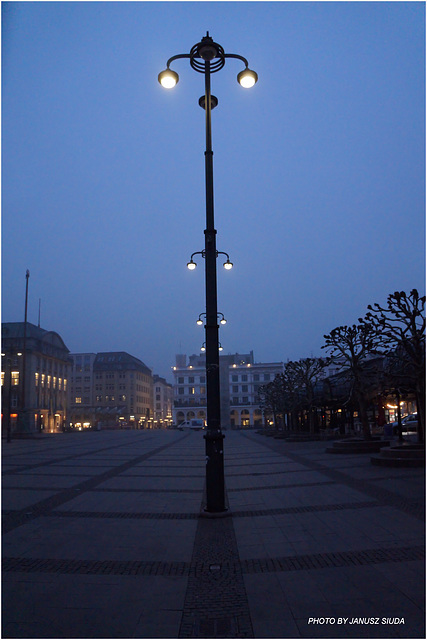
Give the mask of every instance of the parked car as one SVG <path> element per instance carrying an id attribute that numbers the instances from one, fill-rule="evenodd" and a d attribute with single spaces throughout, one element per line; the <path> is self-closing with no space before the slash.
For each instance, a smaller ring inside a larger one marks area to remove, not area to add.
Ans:
<path id="1" fill-rule="evenodd" d="M 202 430 L 205 428 L 204 421 L 203 419 L 190 419 L 192 420 L 185 421 L 181 423 L 178 425 L 178 429 L 183 430 L 183 429 L 198 430 Z"/>
<path id="2" fill-rule="evenodd" d="M 401 419 L 402 428 L 402 432 L 417 432 L 418 424 L 418 413 L 413 413 L 415 414 L 410 414 Z M 391 422 L 392 426 L 394 435 L 398 435 L 399 432 L 398 421 L 396 421 L 392 423 Z"/>

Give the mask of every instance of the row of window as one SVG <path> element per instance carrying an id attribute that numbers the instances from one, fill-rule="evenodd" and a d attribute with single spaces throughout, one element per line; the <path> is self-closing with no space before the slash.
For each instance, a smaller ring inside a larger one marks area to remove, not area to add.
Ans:
<path id="1" fill-rule="evenodd" d="M 175 407 L 195 406 L 199 406 L 201 407 L 206 406 L 206 397 L 202 397 L 195 399 L 191 398 L 183 400 L 175 400 Z M 240 397 L 236 396 L 231 398 L 230 399 L 230 405 L 259 405 L 258 399 L 254 399 L 254 397 L 244 396 Z"/>
<path id="2" fill-rule="evenodd" d="M 189 376 L 188 379 L 188 384 L 192 384 L 196 382 L 196 377 L 194 376 Z M 201 383 L 205 383 L 206 381 L 206 376 L 199 376 L 199 382 Z M 183 377 L 178 377 L 178 384 L 184 384 L 185 382 L 185 378 Z"/>
<path id="3" fill-rule="evenodd" d="M 181 396 L 184 395 L 197 395 L 206 393 L 206 387 L 201 387 L 198 389 L 194 387 L 177 387 L 177 395 Z M 259 385 L 254 385 L 253 390 L 249 389 L 249 385 L 245 385 L 238 386 L 240 385 L 232 385 L 232 393 L 246 393 L 250 392 L 256 394 L 257 394 L 259 389 Z M 156 399 L 160 399 L 158 396 Z"/>
<path id="4" fill-rule="evenodd" d="M 105 395 L 105 401 L 107 402 L 111 402 L 109 401 L 115 402 L 115 395 Z M 121 402 L 125 402 L 127 396 L 124 394 L 122 394 L 117 396 L 118 400 L 116 401 Z M 96 402 L 103 402 L 104 395 L 96 395 Z M 131 398 L 131 404 L 133 404 L 133 398 Z M 137 398 L 138 401 L 140 401 L 140 398 Z"/>
<path id="5" fill-rule="evenodd" d="M 64 378 L 43 374 L 44 373 L 35 372 L 35 386 L 38 387 L 40 383 L 42 388 L 46 386 L 49 390 L 51 388 L 66 391 L 67 385 L 67 380 Z"/>
<path id="6" fill-rule="evenodd" d="M 95 392 L 112 391 L 123 391 L 128 387 L 124 384 L 117 384 L 119 385 L 114 384 L 95 384 Z M 139 391 L 147 395 L 151 395 L 149 390 L 146 386 L 136 384 L 136 391 Z M 130 385 L 133 391 L 134 386 Z M 76 391 L 78 391 L 79 387 L 76 387 Z M 89 391 L 90 389 L 88 386 L 87 390 Z"/>
<path id="7" fill-rule="evenodd" d="M 262 382 L 260 381 L 268 382 L 274 379 L 275 374 L 266 373 L 262 374 L 257 373 L 249 374 L 231 374 L 231 382 L 238 382 L 239 380 L 242 382 L 252 381 L 257 382 Z M 206 376 L 200 376 L 198 382 L 195 376 L 191 376 L 185 377 L 182 376 L 177 379 L 178 384 L 192 384 L 197 382 L 206 383 Z"/>
<path id="8" fill-rule="evenodd" d="M 184 388 L 186 387 L 180 387 L 176 390 L 178 391 L 178 395 L 196 395 L 196 388 L 194 387 Z M 197 394 L 205 394 L 206 392 L 206 387 L 201 387 L 197 390 Z"/>
<path id="9" fill-rule="evenodd" d="M 240 376 L 236 374 L 232 374 L 231 377 L 231 381 L 234 382 L 238 382 L 240 377 L 240 381 L 245 382 L 249 381 L 250 379 L 256 382 L 262 381 L 267 382 L 271 380 L 272 378 L 272 374 L 268 373 L 262 374 L 255 374 L 255 373 L 251 375 L 251 378 L 248 377 L 248 374 L 241 374 Z"/>
<path id="10" fill-rule="evenodd" d="M 137 372 L 136 375 L 132 372 L 128 374 L 122 372 L 122 373 L 95 373 L 95 379 L 100 380 L 106 379 L 107 380 L 122 379 L 126 379 L 129 374 L 129 379 L 134 379 L 141 380 L 147 383 L 151 382 L 150 381 L 150 377 Z"/>

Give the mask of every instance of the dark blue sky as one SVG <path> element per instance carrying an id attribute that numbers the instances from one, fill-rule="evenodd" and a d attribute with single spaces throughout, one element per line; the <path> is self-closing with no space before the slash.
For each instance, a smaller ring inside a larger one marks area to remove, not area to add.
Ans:
<path id="1" fill-rule="evenodd" d="M 232 59 L 212 79 L 212 91 L 220 101 L 213 114 L 215 210 L 218 249 L 229 253 L 235 269 L 218 271 L 218 308 L 229 321 L 219 334 L 225 353 L 254 351 L 256 361 L 276 361 L 322 354 L 323 335 L 338 325 L 355 323 L 371 302 L 383 303 L 390 292 L 415 288 L 424 293 L 425 201 L 425 2 L 2 2 L 3 193 L 2 206 L 2 321 L 24 320 L 25 270 L 30 269 L 29 320 L 37 325 L 39 297 L 41 301 L 41 326 L 59 332 L 71 351 L 126 350 L 169 379 L 176 353 L 198 353 L 205 334 L 194 322 L 204 309 L 204 264 L 201 258 L 194 273 L 185 268 L 191 254 L 204 248 L 204 114 L 197 101 L 204 91 L 203 76 L 193 71 L 186 59 L 173 64 L 181 79 L 174 91 L 163 90 L 156 78 L 170 56 L 186 52 L 208 32 L 229 53 L 244 55 L 260 77 L 253 90 L 243 90 L 235 80 L 243 65 Z"/>

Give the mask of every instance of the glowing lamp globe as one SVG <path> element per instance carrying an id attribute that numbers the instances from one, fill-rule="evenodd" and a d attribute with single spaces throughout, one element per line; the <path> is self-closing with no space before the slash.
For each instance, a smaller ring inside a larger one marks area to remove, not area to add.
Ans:
<path id="1" fill-rule="evenodd" d="M 179 81 L 179 77 L 177 73 L 169 69 L 162 71 L 158 76 L 158 81 L 164 88 L 169 89 L 174 88 Z"/>
<path id="2" fill-rule="evenodd" d="M 256 72 L 249 69 L 246 69 L 238 74 L 237 79 L 240 85 L 244 88 L 250 88 L 254 86 L 258 80 L 258 76 Z"/>

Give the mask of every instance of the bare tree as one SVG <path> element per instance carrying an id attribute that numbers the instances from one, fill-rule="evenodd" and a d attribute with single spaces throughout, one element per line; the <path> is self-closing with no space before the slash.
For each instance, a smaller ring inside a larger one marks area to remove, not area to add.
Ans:
<path id="1" fill-rule="evenodd" d="M 283 392 L 281 382 L 279 375 L 276 375 L 274 380 L 265 385 L 261 385 L 258 390 L 258 394 L 262 408 L 263 408 L 264 412 L 272 414 L 275 428 L 277 430 L 279 423 L 279 416 L 283 411 Z"/>
<path id="2" fill-rule="evenodd" d="M 405 292 L 395 292 L 387 297 L 387 306 L 383 307 L 376 303 L 372 306 L 368 305 L 369 311 L 362 322 L 371 327 L 377 332 L 376 345 L 391 359 L 398 359 L 402 372 L 407 379 L 412 381 L 414 390 L 416 395 L 419 421 L 418 436 L 420 441 L 424 441 L 425 427 L 425 402 L 426 398 L 425 383 L 425 331 L 426 327 L 425 310 L 426 296 L 419 296 L 417 289 L 412 289 L 408 296 Z"/>
<path id="3" fill-rule="evenodd" d="M 359 410 L 364 438 L 369 440 L 371 436 L 367 410 L 367 405 L 370 388 L 370 377 L 367 371 L 366 363 L 374 352 L 375 344 L 375 332 L 372 326 L 367 321 L 357 325 L 337 327 L 324 337 L 326 343 L 321 347 L 328 350 L 332 361 L 339 365 L 341 370 L 345 371 L 352 384 L 352 388 Z"/>
<path id="4" fill-rule="evenodd" d="M 316 417 L 313 411 L 314 405 L 314 391 L 315 385 L 319 378 L 323 370 L 328 363 L 328 359 L 316 358 L 301 358 L 299 361 L 289 362 L 285 365 L 285 372 L 288 368 L 290 374 L 290 378 L 296 382 L 296 386 L 299 388 L 304 407 L 308 413 L 309 419 L 309 428 L 310 432 L 314 432 L 315 426 L 315 421 Z"/>

